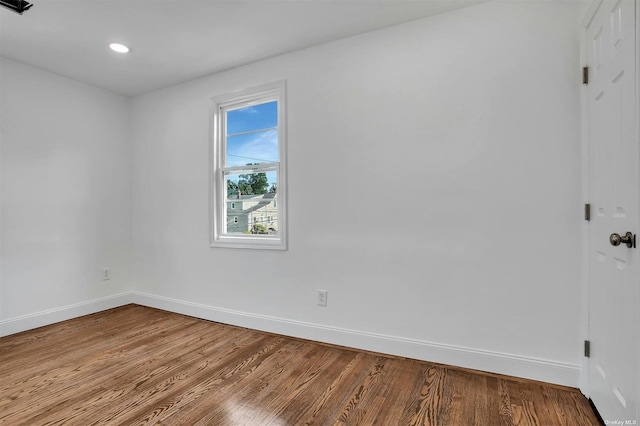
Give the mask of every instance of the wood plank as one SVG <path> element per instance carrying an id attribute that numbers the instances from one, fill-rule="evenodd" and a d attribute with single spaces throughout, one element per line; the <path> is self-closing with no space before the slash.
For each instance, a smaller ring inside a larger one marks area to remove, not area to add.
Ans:
<path id="1" fill-rule="evenodd" d="M 345 348 L 230 326 L 136 305 L 122 307 L 9 336 L 0 339 L 0 425 L 185 424 L 200 425 L 476 425 L 599 425 L 598 420 L 586 399 L 576 389 Z"/>

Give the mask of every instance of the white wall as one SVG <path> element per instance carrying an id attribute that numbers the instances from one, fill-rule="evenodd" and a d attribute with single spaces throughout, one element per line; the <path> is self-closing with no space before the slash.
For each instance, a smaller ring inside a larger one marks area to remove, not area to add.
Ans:
<path id="1" fill-rule="evenodd" d="M 132 103 L 133 197 L 133 241 L 139 302 L 242 325 L 361 347 L 577 386 L 579 366 L 580 188 L 578 4 L 565 2 L 492 2 L 267 60 L 135 98 Z M 279 252 L 208 248 L 209 97 L 280 79 L 288 80 L 289 201 L 289 251 Z M 320 288 L 329 290 L 328 308 L 316 307 L 315 291 Z"/>
<path id="2" fill-rule="evenodd" d="M 131 198 L 130 171 L 131 152 L 129 138 L 130 99 L 6 59 L 0 61 L 1 216 L 1 242 L 0 335 L 8 334 L 121 303 L 117 295 L 130 289 Z M 102 267 L 111 267 L 112 280 L 101 281 Z"/>

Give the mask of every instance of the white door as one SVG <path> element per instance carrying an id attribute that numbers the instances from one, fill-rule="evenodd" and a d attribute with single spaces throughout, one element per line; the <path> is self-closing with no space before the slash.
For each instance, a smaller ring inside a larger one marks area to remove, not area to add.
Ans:
<path id="1" fill-rule="evenodd" d="M 587 29 L 587 59 L 589 67 L 588 98 L 589 175 L 589 194 L 591 206 L 591 220 L 589 226 L 589 339 L 591 343 L 591 353 L 588 361 L 590 396 L 606 424 L 639 424 L 640 376 L 640 295 L 639 250 L 623 242 L 626 232 L 639 233 L 639 179 L 638 170 L 640 166 L 636 101 L 636 5 L 634 0 L 603 0 Z M 614 237 L 611 243 L 612 234 L 619 234 L 621 238 Z"/>

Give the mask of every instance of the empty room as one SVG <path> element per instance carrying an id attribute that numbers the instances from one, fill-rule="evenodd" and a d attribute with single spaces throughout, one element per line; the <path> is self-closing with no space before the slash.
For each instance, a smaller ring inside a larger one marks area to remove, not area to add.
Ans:
<path id="1" fill-rule="evenodd" d="M 640 419 L 640 260 L 635 237 L 640 228 L 640 6 L 633 0 L 0 0 L 0 425 L 207 425 L 636 425 Z"/>

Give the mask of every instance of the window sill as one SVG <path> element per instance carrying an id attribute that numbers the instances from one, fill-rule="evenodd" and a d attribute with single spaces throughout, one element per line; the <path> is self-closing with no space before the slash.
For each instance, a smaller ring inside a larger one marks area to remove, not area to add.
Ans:
<path id="1" fill-rule="evenodd" d="M 217 238 L 210 243 L 210 247 L 215 248 L 227 248 L 250 249 L 286 250 L 287 250 L 287 245 L 281 238 L 277 238 L 265 236 L 228 236 L 224 235 Z"/>

